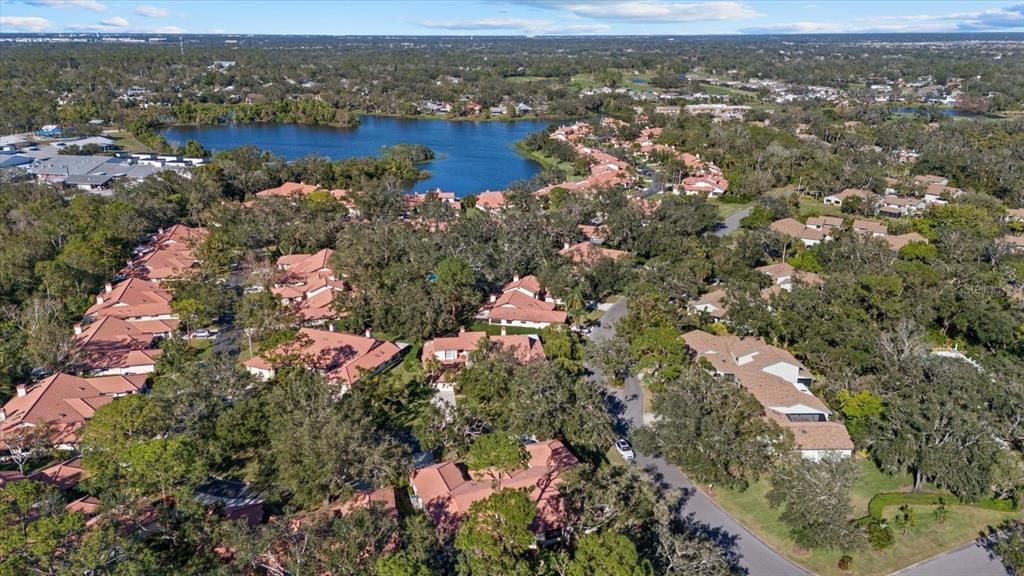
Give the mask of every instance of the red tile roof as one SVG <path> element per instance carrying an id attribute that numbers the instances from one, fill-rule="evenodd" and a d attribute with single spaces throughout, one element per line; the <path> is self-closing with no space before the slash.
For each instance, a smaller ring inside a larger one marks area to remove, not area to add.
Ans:
<path id="1" fill-rule="evenodd" d="M 557 439 L 525 445 L 529 458 L 527 467 L 510 473 L 478 472 L 472 478 L 462 465 L 450 461 L 426 467 L 413 473 L 411 482 L 426 514 L 440 527 L 447 529 L 457 528 L 473 503 L 487 498 L 497 490 L 508 489 L 528 489 L 530 500 L 537 504 L 538 514 L 532 529 L 537 532 L 563 527 L 564 511 L 562 500 L 557 488 L 561 481 L 563 472 L 578 464 L 577 458 Z"/>
<path id="2" fill-rule="evenodd" d="M 811 380 L 811 376 L 804 366 L 786 350 L 768 344 L 760 338 L 710 334 L 697 329 L 682 335 L 686 345 L 699 357 L 708 361 L 718 373 L 731 375 L 761 403 L 768 417 L 793 431 L 798 447 L 805 450 L 853 450 L 853 444 L 841 423 L 829 422 L 803 422 L 791 421 L 784 415 L 789 409 L 804 410 L 809 409 L 828 416 L 832 411 L 799 380 Z"/>
<path id="3" fill-rule="evenodd" d="M 512 290 L 504 293 L 488 306 L 488 318 L 500 320 L 533 322 L 538 323 L 565 323 L 567 316 L 567 312 L 555 310 L 555 304 L 529 296 L 518 291 Z"/>
<path id="4" fill-rule="evenodd" d="M 295 341 L 283 345 L 268 353 L 251 358 L 242 363 L 248 367 L 264 370 L 273 370 L 275 361 L 289 357 L 296 357 L 302 364 L 325 373 L 328 379 L 350 386 L 359 381 L 363 372 L 374 372 L 389 364 L 401 354 L 402 348 L 392 342 L 348 334 L 310 328 L 301 328 Z"/>
<path id="5" fill-rule="evenodd" d="M 76 457 L 54 465 L 31 475 L 30 479 L 52 485 L 61 490 L 67 490 L 78 485 L 83 478 L 84 470 L 80 457 Z"/>
<path id="6" fill-rule="evenodd" d="M 584 241 L 577 244 L 563 248 L 560 252 L 561 255 L 566 257 L 576 263 L 593 263 L 603 258 L 610 258 L 615 260 L 629 256 L 629 253 L 624 251 L 604 248 L 588 241 Z"/>
<path id="7" fill-rule="evenodd" d="M 14 396 L 3 407 L 5 418 L 0 424 L 6 431 L 22 425 L 33 425 L 43 422 L 56 426 L 54 442 L 73 441 L 82 423 L 93 416 L 98 408 L 108 403 L 116 396 L 138 392 L 145 386 L 146 376 L 138 374 L 84 378 L 64 373 L 57 373 L 28 388 L 23 396 Z"/>
<path id="8" fill-rule="evenodd" d="M 96 301 L 85 313 L 85 317 L 95 317 L 112 316 L 124 319 L 129 319 L 146 317 L 150 318 L 173 315 L 170 305 L 171 297 L 170 293 L 154 282 L 138 278 L 130 278 L 98 294 Z"/>
<path id="9" fill-rule="evenodd" d="M 81 333 L 75 336 L 73 346 L 84 371 L 115 369 L 130 369 L 136 367 L 152 366 L 161 351 L 153 348 L 154 334 L 144 332 L 134 323 L 108 315 L 85 327 Z"/>
<path id="10" fill-rule="evenodd" d="M 447 364 L 459 364 L 465 362 L 467 354 L 478 349 L 481 341 L 487 339 L 511 350 L 518 361 L 525 363 L 545 356 L 543 346 L 538 337 L 531 335 L 521 335 L 489 336 L 483 331 L 464 331 L 455 336 L 435 338 L 424 343 L 421 358 L 426 361 L 436 353 L 449 351 L 456 353 L 456 358 L 450 361 L 440 360 Z"/>

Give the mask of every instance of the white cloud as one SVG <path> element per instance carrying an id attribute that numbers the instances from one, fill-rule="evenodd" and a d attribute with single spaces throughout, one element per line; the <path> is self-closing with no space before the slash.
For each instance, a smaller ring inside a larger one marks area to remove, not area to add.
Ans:
<path id="1" fill-rule="evenodd" d="M 881 16 L 858 18 L 843 23 L 807 21 L 743 28 L 740 32 L 750 34 L 805 34 L 828 33 L 890 33 L 923 32 L 996 31 L 1002 30 L 1011 31 L 1024 29 L 1024 4 L 999 8 L 976 12 L 931 15 Z"/>
<path id="2" fill-rule="evenodd" d="M 162 27 L 148 28 L 140 31 L 144 32 L 160 34 L 183 34 L 188 33 L 188 30 L 184 28 L 176 26 L 160 26 Z"/>
<path id="3" fill-rule="evenodd" d="M 130 26 L 129 21 L 122 17 L 118 16 L 102 20 L 99 24 L 117 28 L 124 28 Z"/>
<path id="4" fill-rule="evenodd" d="M 756 10 L 742 2 L 729 1 L 709 2 L 663 2 L 651 0 L 632 0 L 601 2 L 595 1 L 566 1 L 520 0 L 515 3 L 528 5 L 532 7 L 565 11 L 584 18 L 650 23 L 683 22 L 746 19 L 761 16 Z"/>
<path id="5" fill-rule="evenodd" d="M 51 22 L 43 17 L 34 17 L 0 16 L 0 30 L 4 31 L 37 32 L 45 31 L 53 27 Z"/>
<path id="6" fill-rule="evenodd" d="M 582 24 L 568 25 L 548 20 L 521 18 L 480 18 L 478 19 L 452 20 L 420 20 L 416 22 L 419 26 L 427 28 L 467 32 L 478 31 L 503 31 L 519 33 L 527 35 L 556 34 L 579 34 L 596 33 L 609 30 L 610 26 L 606 24 Z"/>
<path id="7" fill-rule="evenodd" d="M 26 3 L 34 6 L 38 6 L 58 8 L 78 8 L 96 12 L 102 12 L 107 10 L 107 6 L 95 0 L 26 0 Z"/>
<path id="8" fill-rule="evenodd" d="M 157 18 L 168 17 L 171 13 L 167 10 L 155 6 L 141 5 L 136 7 L 133 11 L 136 14 L 144 17 Z"/>

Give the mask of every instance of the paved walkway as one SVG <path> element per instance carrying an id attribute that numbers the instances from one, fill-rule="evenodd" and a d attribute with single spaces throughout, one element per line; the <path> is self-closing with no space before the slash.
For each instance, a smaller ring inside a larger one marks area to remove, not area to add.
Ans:
<path id="1" fill-rule="evenodd" d="M 740 226 L 740 221 L 750 213 L 752 207 L 747 207 L 726 218 L 722 226 L 713 233 L 718 236 L 725 236 L 736 230 Z"/>
<path id="2" fill-rule="evenodd" d="M 773 576 L 806 575 L 811 573 L 794 564 L 756 537 L 737 522 L 702 492 L 676 467 L 661 459 L 637 455 L 636 462 L 658 474 L 670 486 L 683 490 L 688 497 L 682 513 L 739 555 L 738 564 L 751 576 Z M 981 546 L 973 543 L 947 553 L 939 555 L 893 574 L 900 576 L 1008 576 L 1008 571 Z M 643 420 L 643 386 L 635 377 L 630 376 L 621 390 L 613 390 L 612 394 L 623 403 L 623 419 L 630 427 Z M 609 307 L 589 336 L 592 340 L 607 338 L 615 335 L 614 323 L 627 313 L 626 299 L 622 299 Z M 749 207 L 730 218 L 734 222 L 732 230 L 749 211 Z M 594 369 L 594 377 L 603 380 L 603 375 Z M 724 228 L 715 233 L 723 235 L 728 233 Z"/>
<path id="3" fill-rule="evenodd" d="M 730 553 L 737 555 L 737 564 L 751 576 L 806 576 L 810 573 L 794 564 L 761 541 L 721 509 L 692 483 L 678 468 L 659 458 L 650 458 L 638 454 L 636 463 L 654 472 L 667 484 L 682 491 L 687 496 L 681 512 L 690 522 L 725 546 Z M 623 419 L 631 426 L 636 426 L 643 418 L 643 387 L 635 377 L 630 376 L 621 390 L 614 390 L 613 394 L 624 404 Z M 626 300 L 622 299 L 609 308 L 601 318 L 599 326 L 595 326 L 589 335 L 590 339 L 603 339 L 615 335 L 614 323 L 627 312 Z M 596 373 L 593 377 L 603 380 L 603 375 L 591 368 Z"/>

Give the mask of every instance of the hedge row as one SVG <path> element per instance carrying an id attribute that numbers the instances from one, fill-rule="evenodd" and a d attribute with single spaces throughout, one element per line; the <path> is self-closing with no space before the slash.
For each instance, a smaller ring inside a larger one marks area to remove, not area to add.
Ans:
<path id="1" fill-rule="evenodd" d="M 963 502 L 955 496 L 946 494 L 902 492 L 894 492 L 890 493 L 880 493 L 871 498 L 868 506 L 869 514 L 872 518 L 881 519 L 886 508 L 891 506 L 910 505 L 929 505 L 938 506 L 940 498 L 948 505 L 962 505 L 1003 512 L 1014 512 L 1017 508 L 1015 501 L 1003 499 L 984 499 L 974 502 Z"/>

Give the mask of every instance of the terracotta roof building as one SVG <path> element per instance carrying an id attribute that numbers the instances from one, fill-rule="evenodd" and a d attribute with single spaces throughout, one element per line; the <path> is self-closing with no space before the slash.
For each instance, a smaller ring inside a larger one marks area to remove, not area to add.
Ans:
<path id="1" fill-rule="evenodd" d="M 116 285 L 107 284 L 103 292 L 97 295 L 95 303 L 87 310 L 84 317 L 90 321 L 109 316 L 134 322 L 141 321 L 165 321 L 170 332 L 177 327 L 177 318 L 170 306 L 171 294 L 157 283 L 139 278 L 130 278 Z"/>
<path id="2" fill-rule="evenodd" d="M 684 341 L 696 356 L 709 362 L 717 374 L 734 378 L 762 404 L 765 417 L 792 431 L 796 444 L 796 448 L 804 458 L 817 459 L 828 456 L 851 456 L 854 446 L 844 425 L 830 421 L 832 411 L 809 390 L 814 377 L 788 351 L 769 345 L 759 338 L 712 334 L 694 330 L 683 335 Z"/>
<path id="3" fill-rule="evenodd" d="M 707 293 L 692 301 L 688 304 L 691 310 L 699 312 L 703 312 L 716 319 L 722 319 L 726 317 L 728 313 L 725 301 L 727 294 L 725 289 L 719 288 Z"/>
<path id="4" fill-rule="evenodd" d="M 82 371 L 95 373 L 99 375 L 112 374 L 140 374 L 152 372 L 161 351 L 155 347 L 155 342 L 161 334 L 144 330 L 160 329 L 159 325 L 150 326 L 149 322 L 129 322 L 113 316 L 106 316 L 84 327 L 76 324 L 73 345 L 73 350 Z"/>
<path id="5" fill-rule="evenodd" d="M 165 230 L 162 229 L 148 242 L 136 248 L 135 253 L 140 256 L 130 263 L 125 272 L 126 276 L 138 277 L 150 280 L 160 281 L 180 276 L 192 268 L 197 261 L 193 254 L 193 247 L 205 239 L 207 232 L 205 228 L 192 228 L 179 224 Z"/>
<path id="6" fill-rule="evenodd" d="M 33 473 L 29 478 L 33 480 L 46 483 L 54 486 L 61 490 L 68 490 L 78 485 L 83 478 L 84 470 L 82 464 L 81 457 L 77 457 L 58 463 L 43 470 Z"/>
<path id="7" fill-rule="evenodd" d="M 309 324 L 319 324 L 338 317 L 338 313 L 333 309 L 332 304 L 336 294 L 345 290 L 346 286 L 343 280 L 337 277 L 329 265 L 329 261 L 334 251 L 330 249 L 325 249 L 313 254 L 296 254 L 281 256 L 277 261 L 278 274 L 274 281 L 272 292 L 286 304 L 294 305 L 305 322 Z"/>
<path id="8" fill-rule="evenodd" d="M 489 324 L 543 329 L 551 324 L 565 323 L 567 316 L 566 312 L 555 309 L 555 303 L 541 298 L 539 281 L 533 275 L 521 278 L 515 278 L 513 282 L 505 286 L 501 294 L 491 296 L 491 302 L 483 307 L 477 316 L 478 319 L 487 320 Z"/>
<path id="9" fill-rule="evenodd" d="M 813 246 L 828 238 L 827 232 L 807 226 L 792 218 L 785 218 L 774 222 L 770 225 L 770 229 L 778 233 L 798 239 L 808 246 Z"/>
<path id="10" fill-rule="evenodd" d="M 869 190 L 861 189 L 847 188 L 838 193 L 830 195 L 824 197 L 823 203 L 827 205 L 833 205 L 840 206 L 848 199 L 854 197 L 860 198 L 863 200 L 867 200 L 874 196 L 873 192 Z"/>
<path id="11" fill-rule="evenodd" d="M 460 330 L 459 334 L 454 336 L 435 338 L 424 343 L 421 357 L 424 362 L 431 358 L 438 360 L 443 366 L 457 366 L 467 362 L 469 354 L 478 349 L 482 341 L 488 340 L 500 345 L 513 352 L 517 360 L 524 363 L 536 359 L 545 357 L 542 343 L 536 335 L 528 335 L 524 334 L 514 335 L 488 336 L 486 332 L 480 331 L 468 331 Z"/>
<path id="12" fill-rule="evenodd" d="M 482 210 L 493 212 L 501 210 L 505 205 L 507 200 L 505 193 L 501 191 L 486 191 L 478 194 L 477 197 L 475 207 Z"/>
<path id="13" fill-rule="evenodd" d="M 579 264 L 591 264 L 596 262 L 602 258 L 608 258 L 616 260 L 630 256 L 629 252 L 605 248 L 588 241 L 584 241 L 574 245 L 566 245 L 559 253 L 573 262 Z"/>
<path id="14" fill-rule="evenodd" d="M 387 341 L 377 340 L 369 336 L 360 336 L 310 328 L 301 328 L 295 340 L 260 356 L 255 356 L 243 362 L 249 372 L 266 379 L 274 377 L 275 365 L 280 362 L 296 362 L 306 367 L 323 373 L 329 380 L 339 384 L 345 389 L 357 383 L 364 374 L 374 374 L 384 370 L 398 361 L 407 346 Z"/>
<path id="15" fill-rule="evenodd" d="M 77 442 L 77 434 L 83 423 L 94 415 L 96 410 L 119 396 L 136 393 L 145 387 L 146 375 L 117 375 L 89 378 L 85 378 L 64 373 L 57 373 L 29 387 L 19 386 L 15 397 L 11 398 L 0 411 L 0 426 L 6 432 L 24 426 L 31 426 L 45 423 L 54 426 L 54 444 L 73 444 Z"/>
<path id="16" fill-rule="evenodd" d="M 423 509 L 436 525 L 446 531 L 457 529 L 473 503 L 487 498 L 497 491 L 505 489 L 527 489 L 530 500 L 537 504 L 538 514 L 530 529 L 543 540 L 545 534 L 564 527 L 564 508 L 558 489 L 562 473 L 578 464 L 577 458 L 557 439 L 525 445 L 529 456 L 526 468 L 507 473 L 492 471 L 471 472 L 462 464 L 449 461 L 419 469 L 412 474 L 411 483 L 415 495 L 414 506 Z"/>

